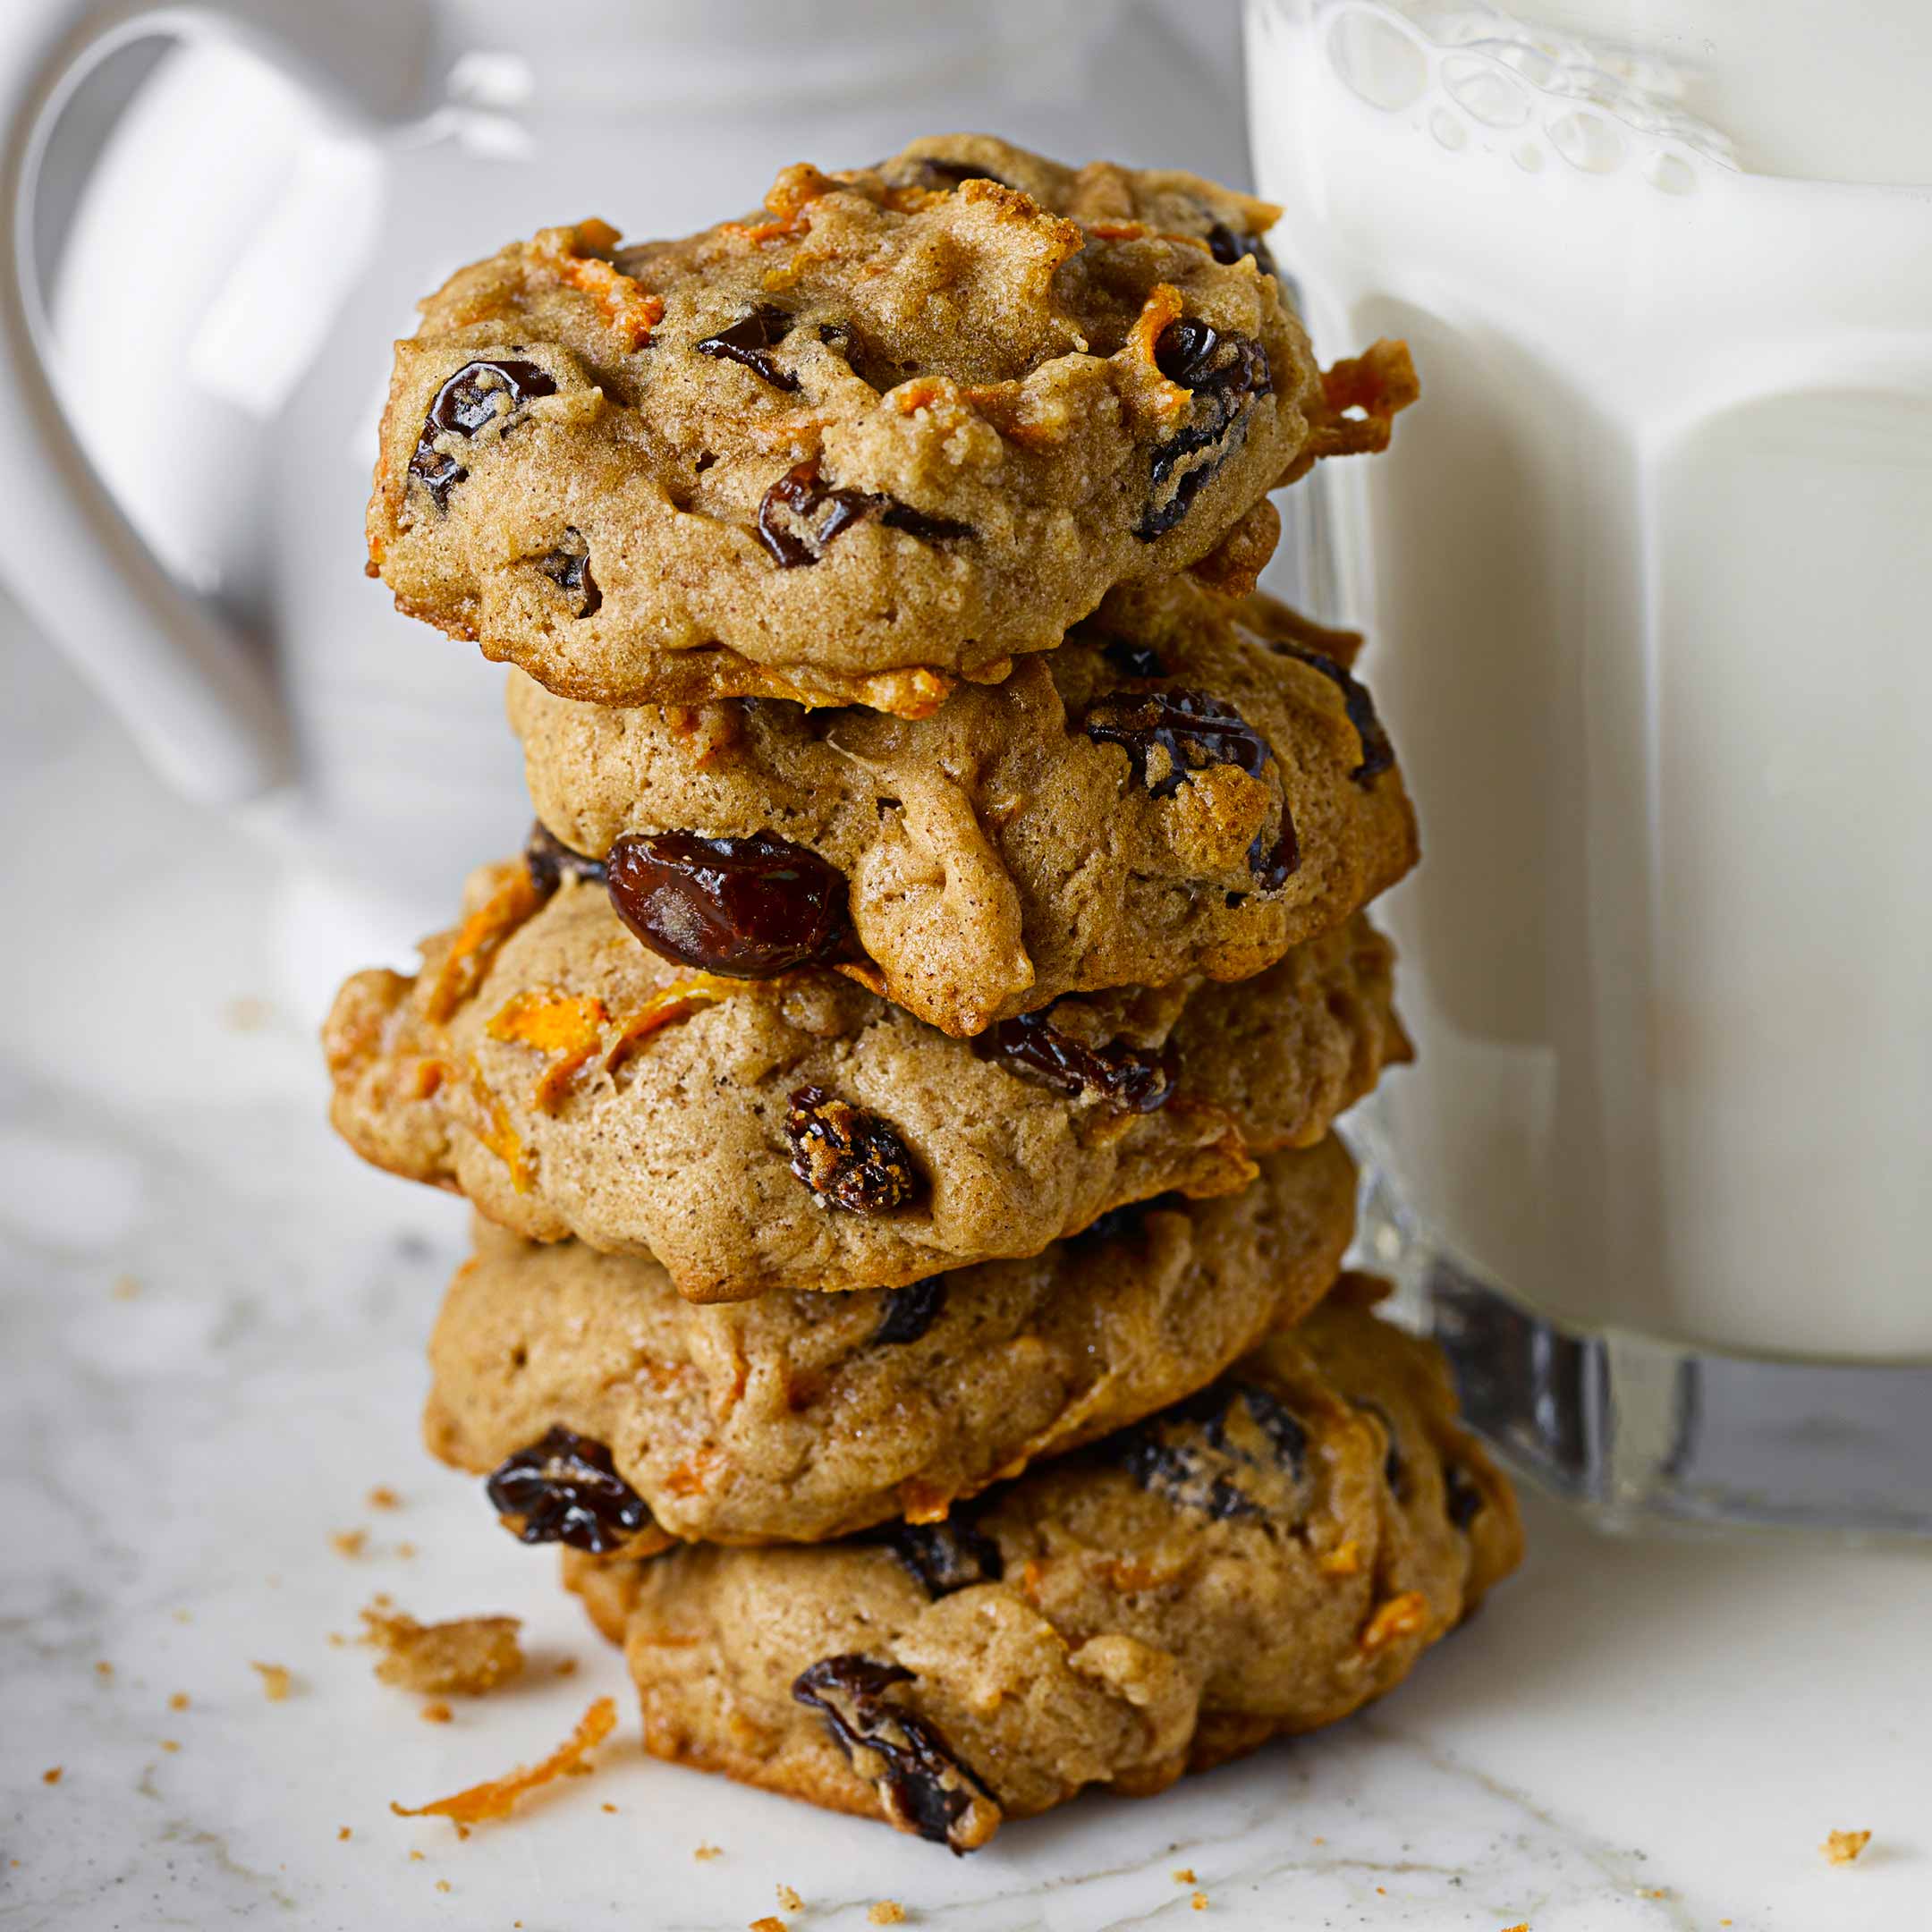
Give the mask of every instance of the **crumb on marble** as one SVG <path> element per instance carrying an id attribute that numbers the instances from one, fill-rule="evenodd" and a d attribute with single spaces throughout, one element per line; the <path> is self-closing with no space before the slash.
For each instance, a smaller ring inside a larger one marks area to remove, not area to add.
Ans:
<path id="1" fill-rule="evenodd" d="M 1851 1830 L 1832 1829 L 1819 1849 L 1828 1862 L 1835 1865 L 1848 1865 L 1857 1860 L 1866 1848 L 1872 1835 L 1870 1830 Z"/>
<path id="2" fill-rule="evenodd" d="M 283 1665 L 256 1661 L 250 1665 L 260 1675 L 265 1697 L 270 1701 L 284 1701 L 289 1697 L 292 1683 L 292 1673 Z"/>
<path id="3" fill-rule="evenodd" d="M 45 1770 L 42 1775 L 42 1784 L 51 1786 L 60 1784 L 64 1775 L 64 1767 L 56 1765 Z"/>
<path id="4" fill-rule="evenodd" d="M 349 1841 L 352 1835 L 352 1827 L 345 1825 L 338 1828 L 338 1842 Z"/>
<path id="5" fill-rule="evenodd" d="M 113 1283 L 111 1292 L 114 1298 L 122 1301 L 128 1301 L 137 1298 L 142 1291 L 142 1284 L 131 1274 L 124 1273 L 118 1275 Z"/>
<path id="6" fill-rule="evenodd" d="M 708 1843 L 701 1843 L 693 1850 L 693 1859 L 701 1862 L 708 1862 L 716 1860 L 723 1855 L 722 1847 Z"/>
<path id="7" fill-rule="evenodd" d="M 191 1613 L 184 1607 L 176 1607 L 173 1613 L 174 1621 L 183 1625 L 191 1624 L 193 1621 Z"/>
<path id="8" fill-rule="evenodd" d="M 411 1849 L 409 1853 L 409 1860 L 413 1862 L 423 1861 L 426 1855 L 419 1849 Z"/>
<path id="9" fill-rule="evenodd" d="M 601 1806 L 602 1811 L 607 1814 L 615 1814 L 618 1809 L 616 1805 L 608 1801 L 604 1801 Z"/>
<path id="10" fill-rule="evenodd" d="M 436 1885 L 436 1890 L 441 1894 L 448 1894 L 453 1889 L 448 1880 L 437 1880 Z"/>
<path id="11" fill-rule="evenodd" d="M 578 1660 L 574 1657 L 567 1657 L 559 1661 L 555 1668 L 555 1674 L 559 1677 L 568 1677 L 574 1674 L 578 1667 Z"/>
<path id="12" fill-rule="evenodd" d="M 1205 1892 L 1197 1890 L 1192 1894 L 1190 1902 L 1191 1909 L 1197 1911 L 1205 1911 L 1208 1905 L 1208 1899 Z"/>
<path id="13" fill-rule="evenodd" d="M 114 1668 L 112 1663 L 106 1660 L 99 1660 L 94 1666 L 97 1675 L 104 1682 L 111 1681 L 114 1674 Z"/>
<path id="14" fill-rule="evenodd" d="M 412 1542 L 404 1540 L 396 1545 L 394 1553 L 399 1559 L 405 1560 L 413 1559 L 417 1554 L 417 1546 Z"/>
<path id="15" fill-rule="evenodd" d="M 1171 1874 L 1174 1882 L 1178 1885 L 1191 1886 L 1197 1883 L 1197 1877 L 1193 1868 L 1176 1868 Z"/>
<path id="16" fill-rule="evenodd" d="M 403 1500 L 399 1493 L 386 1485 L 377 1485 L 369 1490 L 365 1500 L 368 1507 L 377 1510 L 394 1511 L 402 1507 Z"/>
<path id="17" fill-rule="evenodd" d="M 877 1902 L 869 1908 L 868 1915 L 869 1922 L 876 1926 L 897 1925 L 905 1922 L 907 1915 L 904 1906 L 896 1901 L 887 1899 Z"/>
<path id="18" fill-rule="evenodd" d="M 367 1529 L 357 1529 L 335 1531 L 329 1535 L 329 1543 L 338 1555 L 352 1559 L 361 1556 L 365 1553 L 368 1538 Z"/>
<path id="19" fill-rule="evenodd" d="M 777 1902 L 783 1911 L 795 1913 L 801 1910 L 804 1902 L 801 1894 L 788 1884 L 779 1883 L 776 1886 Z"/>
<path id="20" fill-rule="evenodd" d="M 164 1752 L 172 1753 L 178 1753 L 182 1747 L 178 1741 L 171 1739 L 161 1739 L 159 1742 L 159 1747 Z"/>
<path id="21" fill-rule="evenodd" d="M 445 1702 L 436 1700 L 424 1705 L 419 1714 L 423 1721 L 434 1724 L 447 1724 L 453 1722 L 453 1713 L 450 1706 Z"/>
<path id="22" fill-rule="evenodd" d="M 381 1682 L 427 1695 L 482 1695 L 521 1674 L 525 1660 L 518 1640 L 521 1620 L 506 1616 L 477 1616 L 424 1625 L 403 1612 L 371 1607 L 361 1612 L 366 1641 L 384 1652 L 374 1669 Z"/>
<path id="23" fill-rule="evenodd" d="M 1529 1921 L 1522 1921 L 1513 1926 L 1503 1928 L 1503 1932 L 1532 1932 Z"/>
<path id="24" fill-rule="evenodd" d="M 765 1915 L 750 1923 L 749 1932 L 787 1932 L 783 1921 L 775 1915 Z"/>
<path id="25" fill-rule="evenodd" d="M 614 1699 L 605 1696 L 591 1703 L 569 1739 L 534 1766 L 520 1767 L 503 1777 L 488 1780 L 422 1807 L 406 1808 L 392 1801 L 391 1810 L 399 1817 L 442 1816 L 451 1819 L 462 1837 L 471 1824 L 508 1817 L 521 1796 L 559 1777 L 581 1770 L 586 1775 L 592 1767 L 582 1763 L 586 1755 L 606 1738 L 616 1723 Z"/>
<path id="26" fill-rule="evenodd" d="M 172 1710 L 179 1712 L 187 1710 L 190 1707 L 191 1701 L 189 1695 L 183 1691 L 178 1691 L 169 1696 L 168 1707 Z"/>

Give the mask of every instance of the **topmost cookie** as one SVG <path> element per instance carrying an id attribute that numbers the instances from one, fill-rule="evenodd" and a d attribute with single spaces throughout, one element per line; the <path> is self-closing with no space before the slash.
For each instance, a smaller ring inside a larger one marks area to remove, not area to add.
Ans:
<path id="1" fill-rule="evenodd" d="M 369 518 L 370 559 L 403 608 L 517 664 L 563 696 L 620 704 L 765 694 L 923 715 L 956 680 L 998 681 L 1016 654 L 1048 648 L 1116 582 L 1208 563 L 1202 574 L 1245 589 L 1273 541 L 1265 493 L 1326 453 L 1378 445 L 1408 390 L 1400 351 L 1368 381 L 1324 382 L 1258 238 L 1276 210 L 1187 174 L 1094 164 L 1075 172 L 986 136 L 919 140 L 890 162 L 833 176 L 801 164 L 779 175 L 760 217 L 630 249 L 601 221 L 546 231 L 456 274 L 426 305 L 419 332 L 398 345 Z"/>

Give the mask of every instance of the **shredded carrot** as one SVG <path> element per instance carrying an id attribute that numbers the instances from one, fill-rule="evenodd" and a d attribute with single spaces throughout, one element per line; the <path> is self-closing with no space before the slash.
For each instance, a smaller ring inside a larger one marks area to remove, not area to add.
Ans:
<path id="1" fill-rule="evenodd" d="M 1371 1656 L 1398 1640 L 1427 1631 L 1430 1618 L 1427 1600 L 1419 1592 L 1409 1591 L 1385 1601 L 1376 1610 L 1360 1640 L 1359 1648 L 1364 1654 Z"/>
<path id="2" fill-rule="evenodd" d="M 578 1771 L 588 1753 L 607 1736 L 615 1724 L 615 1702 L 608 1697 L 597 1699 L 585 1713 L 570 1739 L 535 1766 L 521 1767 L 502 1778 L 489 1780 L 420 1808 L 406 1808 L 392 1801 L 391 1810 L 399 1817 L 441 1816 L 448 1818 L 461 1828 L 508 1816 L 520 1797 L 557 1778 Z"/>
<path id="3" fill-rule="evenodd" d="M 458 928 L 422 1004 L 425 1017 L 435 1025 L 446 1021 L 480 983 L 490 961 L 508 936 L 542 907 L 543 897 L 524 867 L 517 866 L 480 906 L 465 919 Z"/>
<path id="4" fill-rule="evenodd" d="M 506 1165 L 514 1191 L 521 1194 L 530 1191 L 532 1178 L 523 1150 L 522 1142 L 513 1125 L 504 1102 L 487 1086 L 473 1058 L 469 1068 L 471 1097 L 483 1115 L 482 1124 L 476 1129 L 479 1142 Z"/>
<path id="5" fill-rule="evenodd" d="M 1184 301 L 1179 290 L 1170 284 L 1157 284 L 1145 301 L 1125 345 L 1126 352 L 1143 361 L 1156 381 L 1155 405 L 1157 413 L 1171 421 L 1187 411 L 1191 405 L 1191 393 L 1160 372 L 1156 354 L 1158 339 L 1165 330 L 1184 313 Z"/>
<path id="6" fill-rule="evenodd" d="M 663 300 L 602 258 L 622 239 L 618 230 L 595 218 L 570 226 L 543 230 L 535 237 L 531 247 L 539 263 L 561 282 L 593 298 L 606 321 L 631 351 L 642 346 L 665 314 Z"/>
<path id="7" fill-rule="evenodd" d="M 1394 417 L 1419 398 L 1419 383 L 1405 342 L 1385 339 L 1376 342 L 1360 357 L 1340 360 L 1321 374 L 1327 420 L 1316 423 L 1312 439 L 1317 457 L 1377 453 L 1389 447 Z M 1345 413 L 1353 409 L 1363 412 L 1358 419 Z"/>
<path id="8" fill-rule="evenodd" d="M 614 1072 L 657 1030 L 689 1018 L 699 1010 L 744 989 L 745 982 L 709 974 L 701 973 L 663 988 L 635 1013 L 620 1022 L 616 1038 L 605 1057 L 606 1071 Z"/>

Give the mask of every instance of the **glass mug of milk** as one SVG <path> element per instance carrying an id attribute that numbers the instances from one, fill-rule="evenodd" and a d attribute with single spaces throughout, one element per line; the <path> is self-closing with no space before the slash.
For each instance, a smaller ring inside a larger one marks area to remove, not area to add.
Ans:
<path id="1" fill-rule="evenodd" d="M 1383 335 L 1411 342 L 1425 390 L 1388 455 L 1292 495 L 1287 564 L 1318 615 L 1368 632 L 1368 674 L 1402 754 L 1425 828 L 1425 867 L 1389 902 L 1419 1056 L 1372 1114 L 1373 1241 L 1445 1343 L 1484 1425 L 1536 1473 L 1611 1520 L 1784 1521 L 1932 1532 L 1932 37 L 1920 0 L 1872 0 L 1824 15 L 1802 0 L 1523 0 L 1506 8 L 1405 0 L 1249 0 L 1247 51 L 1258 188 L 1286 209 L 1273 242 L 1325 357 Z"/>

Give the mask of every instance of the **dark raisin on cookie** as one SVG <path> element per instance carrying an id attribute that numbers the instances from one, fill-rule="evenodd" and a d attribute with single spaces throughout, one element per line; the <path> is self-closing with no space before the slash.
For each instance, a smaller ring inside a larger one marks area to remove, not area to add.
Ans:
<path id="1" fill-rule="evenodd" d="M 801 386 L 799 376 L 776 365 L 768 352 L 791 331 L 794 318 L 771 304 L 761 304 L 738 321 L 692 345 L 696 352 L 716 360 L 730 360 L 748 369 L 773 386 L 786 393 L 796 393 Z"/>
<path id="2" fill-rule="evenodd" d="M 1135 775 L 1157 799 L 1171 796 L 1194 772 L 1217 765 L 1233 765 L 1258 778 L 1273 758 L 1272 749 L 1258 732 L 1229 706 L 1202 691 L 1184 689 L 1140 694 L 1115 693 L 1097 699 L 1082 718 L 1080 729 L 1097 742 L 1118 744 L 1128 753 Z"/>
<path id="3" fill-rule="evenodd" d="M 578 852 L 562 843 L 539 821 L 533 825 L 523 852 L 527 871 L 534 886 L 547 897 L 556 891 L 566 877 L 603 886 L 607 876 L 604 862 Z"/>
<path id="4" fill-rule="evenodd" d="M 478 359 L 466 363 L 444 382 L 428 411 L 419 441 L 408 466 L 410 475 L 423 484 L 438 511 L 447 511 L 450 492 L 469 472 L 454 457 L 437 449 L 438 437 L 451 431 L 469 440 L 495 419 L 506 420 L 532 398 L 555 394 L 555 380 L 538 364 L 521 358 Z"/>
<path id="5" fill-rule="evenodd" d="M 860 1775 L 874 1784 L 890 1823 L 962 1853 L 984 1843 L 999 1823 L 999 1809 L 979 1779 L 959 1760 L 939 1730 L 921 1715 L 886 1698 L 891 1687 L 912 1681 L 911 1672 L 857 1653 L 824 1657 L 801 1673 L 792 1684 L 793 1699 L 821 1714 L 827 1731 Z"/>
<path id="6" fill-rule="evenodd" d="M 1253 256 L 1260 273 L 1280 278 L 1280 268 L 1265 242 L 1253 233 L 1235 229 L 1217 218 L 1211 225 L 1205 238 L 1213 258 L 1223 265 L 1233 266 L 1247 256 Z"/>
<path id="7" fill-rule="evenodd" d="M 888 1292 L 886 1309 L 869 1340 L 872 1345 L 904 1345 L 919 1341 L 928 1333 L 945 1307 L 947 1295 L 945 1276 L 933 1275 Z"/>
<path id="8" fill-rule="evenodd" d="M 1444 1476 L 1445 1513 L 1451 1524 L 1459 1530 L 1466 1530 L 1487 1504 L 1484 1494 L 1461 1464 L 1452 1462 L 1445 1464 Z"/>
<path id="9" fill-rule="evenodd" d="M 1223 1381 L 1123 1433 L 1111 1444 L 1112 1459 L 1144 1489 L 1174 1506 L 1194 1510 L 1216 1521 L 1281 1516 L 1303 1475 L 1307 1445 L 1306 1430 L 1277 1396 L 1254 1384 Z"/>
<path id="10" fill-rule="evenodd" d="M 920 511 L 891 496 L 830 485 L 822 477 L 817 459 L 807 459 L 775 480 L 762 497 L 757 521 L 757 536 L 781 569 L 809 566 L 821 560 L 834 538 L 871 513 L 881 522 L 925 541 L 935 542 L 973 536 L 971 526 Z"/>
<path id="11" fill-rule="evenodd" d="M 918 187 L 938 192 L 954 191 L 967 180 L 986 179 L 1010 189 L 1013 184 L 981 165 L 949 159 L 919 157 L 901 164 L 890 179 L 892 186 Z"/>
<path id="12" fill-rule="evenodd" d="M 1092 1048 L 1052 1025 L 1046 1008 L 1001 1021 L 973 1039 L 976 1055 L 1033 1075 L 1055 1090 L 1077 1096 L 1094 1096 L 1123 1111 L 1149 1114 L 1166 1105 L 1176 1090 L 1177 1071 L 1172 1049 L 1142 1050 L 1114 1042 Z"/>
<path id="13" fill-rule="evenodd" d="M 1184 317 L 1170 323 L 1157 340 L 1154 359 L 1165 376 L 1191 392 L 1195 403 L 1189 421 L 1154 449 L 1149 470 L 1154 493 L 1133 534 L 1142 541 L 1152 541 L 1177 526 L 1203 489 L 1244 440 L 1250 406 L 1271 391 L 1271 374 L 1265 348 L 1250 338 L 1224 335 L 1204 323 Z"/>
<path id="14" fill-rule="evenodd" d="M 1264 892 L 1277 891 L 1298 869 L 1301 861 L 1297 832 L 1284 804 L 1281 833 L 1271 844 L 1267 841 L 1265 833 L 1257 833 L 1247 855 L 1250 870 L 1258 889 Z"/>
<path id="15" fill-rule="evenodd" d="M 888 1548 L 933 1599 L 981 1583 L 1001 1580 L 1004 1567 L 997 1544 L 955 1509 L 947 1520 L 933 1523 L 893 1522 L 871 1533 L 876 1539 Z"/>
<path id="16" fill-rule="evenodd" d="M 538 559 L 538 569 L 574 602 L 576 617 L 580 620 L 594 614 L 602 604 L 602 593 L 592 572 L 586 539 L 575 526 L 568 526 L 562 543 Z"/>
<path id="17" fill-rule="evenodd" d="M 813 1084 L 796 1089 L 790 1096 L 785 1130 L 792 1150 L 791 1170 L 823 1203 L 861 1214 L 882 1214 L 909 1204 L 923 1192 L 923 1181 L 909 1148 L 894 1127 L 880 1116 L 855 1107 Z"/>
<path id="18" fill-rule="evenodd" d="M 737 978 L 766 978 L 828 957 L 843 947 L 850 932 L 845 877 L 810 850 L 767 833 L 714 839 L 690 831 L 624 835 L 614 842 L 606 860 L 611 904 L 624 925 L 654 953 L 699 970 Z"/>
<path id="19" fill-rule="evenodd" d="M 505 1523 L 526 1544 L 556 1542 L 593 1554 L 610 1554 L 652 1523 L 648 1506 L 616 1473 L 609 1449 L 559 1425 L 536 1443 L 505 1459 L 487 1480 L 487 1495 Z"/>
<path id="20" fill-rule="evenodd" d="M 1358 733 L 1362 757 L 1349 776 L 1366 790 L 1377 775 L 1391 768 L 1395 761 L 1393 746 L 1381 723 L 1369 691 L 1343 664 L 1325 654 L 1286 641 L 1277 641 L 1273 647 L 1277 654 L 1294 657 L 1328 679 L 1341 691 L 1349 721 Z"/>

